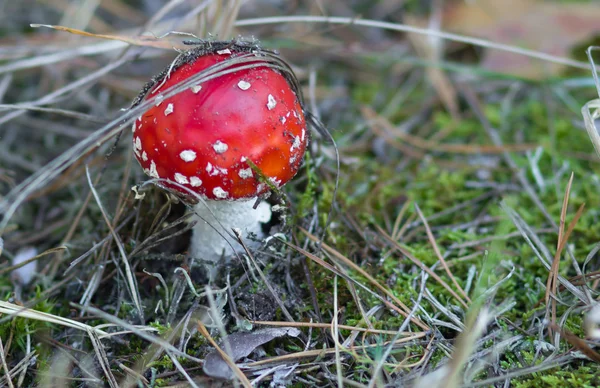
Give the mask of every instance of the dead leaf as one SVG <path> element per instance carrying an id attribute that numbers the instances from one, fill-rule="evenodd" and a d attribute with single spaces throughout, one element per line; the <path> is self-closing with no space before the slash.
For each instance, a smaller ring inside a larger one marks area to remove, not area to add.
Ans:
<path id="1" fill-rule="evenodd" d="M 229 343 L 231 351 L 230 357 L 234 362 L 249 355 L 258 347 L 276 338 L 288 335 L 296 338 L 301 332 L 296 328 L 290 327 L 284 328 L 272 328 L 264 329 L 253 332 L 240 332 L 229 335 L 225 340 Z M 212 377 L 227 379 L 232 379 L 234 375 L 226 361 L 225 361 L 216 350 L 207 355 L 204 362 L 203 369 L 206 374 Z M 228 351 L 228 347 L 223 342 L 219 345 L 224 351 Z"/>
<path id="2" fill-rule="evenodd" d="M 573 3 L 565 4 L 532 0 L 478 0 L 470 2 L 462 1 L 452 2 L 444 12 L 443 28 L 448 31 L 485 39 L 498 43 L 508 44 L 557 56 L 568 58 L 572 48 L 600 33 L 600 7 L 593 3 Z M 541 61 L 521 55 L 498 50 L 487 49 L 482 62 L 483 67 L 493 71 L 531 78 L 538 79 L 558 74 L 564 69 L 563 65 Z"/>

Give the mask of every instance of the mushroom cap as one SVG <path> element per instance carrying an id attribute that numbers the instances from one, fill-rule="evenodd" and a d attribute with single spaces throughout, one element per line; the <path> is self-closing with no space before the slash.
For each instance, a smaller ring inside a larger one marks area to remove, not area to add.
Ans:
<path id="1" fill-rule="evenodd" d="M 308 141 L 308 135 L 301 102 L 288 81 L 280 72 L 264 65 L 221 75 L 192 87 L 166 99 L 156 99 L 156 104 L 135 121 L 132 128 L 134 153 L 145 173 L 152 177 L 172 180 L 207 199 L 222 200 L 249 199 L 265 194 L 270 188 L 258 176 L 269 179 L 277 188 L 287 183 L 298 172 Z M 238 54 L 226 50 L 204 54 L 172 70 L 146 94 L 145 99 L 156 96 L 160 96 L 160 92 L 217 63 L 229 60 Z M 160 183 L 164 187 L 185 194 L 190 194 L 177 186 L 167 183 Z M 267 62 L 258 55 L 255 63 Z M 251 162 L 255 165 L 259 173 L 251 167 Z"/>

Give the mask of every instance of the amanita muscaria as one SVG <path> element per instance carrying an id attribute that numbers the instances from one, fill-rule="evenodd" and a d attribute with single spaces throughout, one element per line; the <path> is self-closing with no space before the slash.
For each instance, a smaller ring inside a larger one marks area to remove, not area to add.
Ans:
<path id="1" fill-rule="evenodd" d="M 309 138 L 299 86 L 291 69 L 273 53 L 246 42 L 209 42 L 182 53 L 169 68 L 149 82 L 132 106 L 154 97 L 155 104 L 134 122 L 132 129 L 134 151 L 137 159 L 148 176 L 161 179 L 158 184 L 195 202 L 188 191 L 164 180 L 175 182 L 200 196 L 204 201 L 197 201 L 193 208 L 197 223 L 194 228 L 189 253 L 195 259 L 217 261 L 222 254 L 231 255 L 235 251 L 241 252 L 242 248 L 230 235 L 233 227 L 240 229 L 245 242 L 253 246 L 251 237 L 264 238 L 261 225 L 271 219 L 271 206 L 263 200 L 253 209 L 258 199 L 269 195 L 273 187 L 279 188 L 293 178 L 301 164 Z M 195 84 L 170 98 L 161 98 L 161 92 L 201 72 L 211 75 L 208 80 Z"/>

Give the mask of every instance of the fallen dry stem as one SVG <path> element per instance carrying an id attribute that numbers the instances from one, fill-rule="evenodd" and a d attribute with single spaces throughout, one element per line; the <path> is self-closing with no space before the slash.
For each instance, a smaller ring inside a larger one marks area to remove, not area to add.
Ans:
<path id="1" fill-rule="evenodd" d="M 583 340 L 565 328 L 552 323 L 548 326 L 553 330 L 560 333 L 562 337 L 574 347 L 580 351 L 593 361 L 600 363 L 600 353 L 597 352 L 592 348 Z"/>
<path id="2" fill-rule="evenodd" d="M 290 327 L 298 327 L 330 329 L 331 324 L 325 323 L 299 322 L 270 321 L 249 321 L 253 324 L 265 326 Z M 425 334 L 427 332 L 402 332 L 398 333 L 398 331 L 373 329 L 358 327 L 347 325 L 338 324 L 338 329 L 346 330 L 364 332 L 368 334 L 402 335 L 413 335 L 419 333 Z"/>
<path id="3" fill-rule="evenodd" d="M 268 364 L 285 362 L 290 361 L 296 361 L 300 359 L 321 357 L 327 355 L 335 354 L 337 348 L 329 348 L 325 349 L 320 349 L 305 351 L 273 357 L 266 359 L 246 364 L 243 366 L 250 368 L 261 366 Z M 420 332 L 410 337 L 403 338 L 395 341 L 388 341 L 378 344 L 363 345 L 347 347 L 342 349 L 350 352 L 369 349 L 391 345 L 395 346 L 396 345 L 402 344 L 425 337 L 426 333 Z"/>

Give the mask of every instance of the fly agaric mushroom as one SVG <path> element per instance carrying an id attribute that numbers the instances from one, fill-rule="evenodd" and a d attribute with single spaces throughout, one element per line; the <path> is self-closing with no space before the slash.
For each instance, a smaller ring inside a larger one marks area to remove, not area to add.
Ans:
<path id="1" fill-rule="evenodd" d="M 149 82 L 134 103 L 134 107 L 143 101 L 154 97 L 155 104 L 134 122 L 132 129 L 134 153 L 145 173 L 154 178 L 160 178 L 160 186 L 194 201 L 189 190 L 202 198 L 193 208 L 197 223 L 194 228 L 189 252 L 193 258 L 215 262 L 224 254 L 229 255 L 236 251 L 241 252 L 243 248 L 229 237 L 233 228 L 238 228 L 250 247 L 257 247 L 247 237 L 264 238 L 261 225 L 271 219 L 271 206 L 264 201 L 255 206 L 257 199 L 269 196 L 272 186 L 279 188 L 293 178 L 300 166 L 308 141 L 308 136 L 299 87 L 291 69 L 273 53 L 246 42 L 209 42 L 181 54 L 169 68 Z M 192 86 L 169 98 L 161 98 L 161 92 L 201 72 L 208 74 L 216 68 L 221 71 L 218 75 Z"/>

